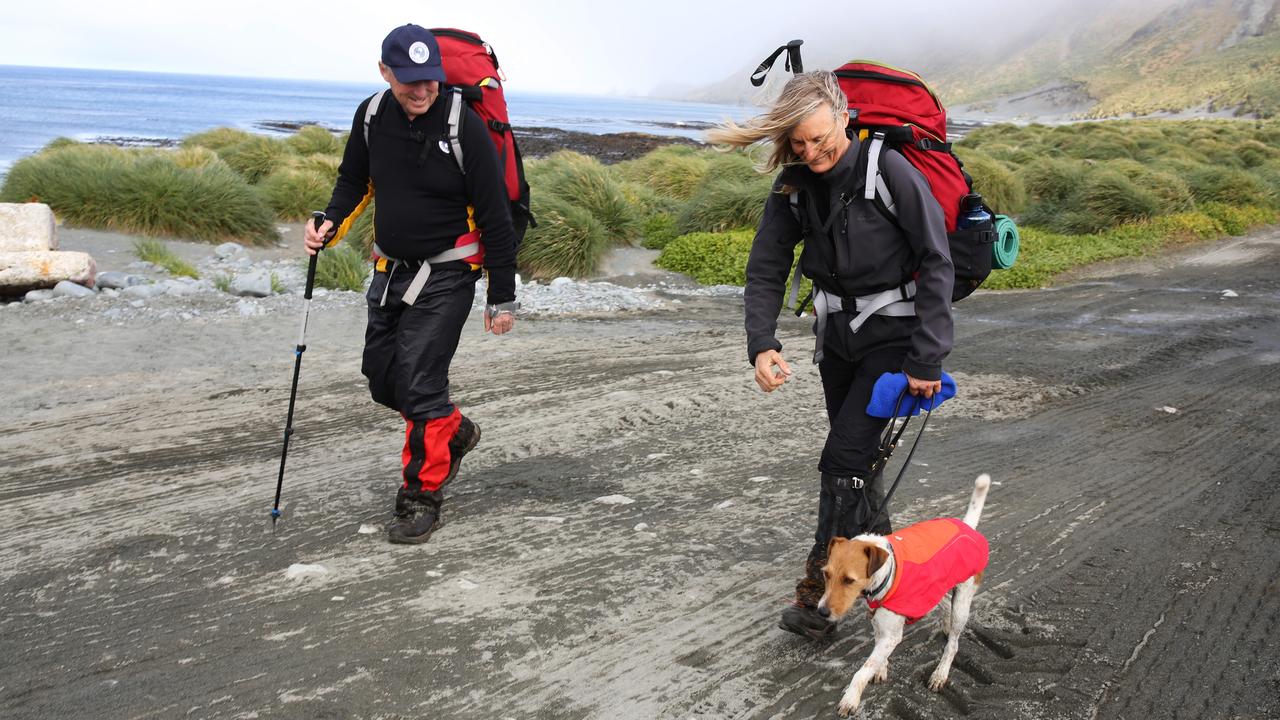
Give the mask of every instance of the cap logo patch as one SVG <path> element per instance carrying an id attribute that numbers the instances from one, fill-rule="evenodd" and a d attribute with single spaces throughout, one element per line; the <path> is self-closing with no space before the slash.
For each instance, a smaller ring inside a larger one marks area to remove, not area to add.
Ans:
<path id="1" fill-rule="evenodd" d="M 427 45 L 421 41 L 416 41 L 409 47 L 408 52 L 410 59 L 417 64 L 422 64 L 426 62 L 430 59 L 430 51 Z"/>

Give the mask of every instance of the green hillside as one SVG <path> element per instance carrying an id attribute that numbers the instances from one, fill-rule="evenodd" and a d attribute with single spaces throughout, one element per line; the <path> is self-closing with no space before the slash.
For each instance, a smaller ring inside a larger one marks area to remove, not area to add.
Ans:
<path id="1" fill-rule="evenodd" d="M 980 102 L 1046 87 L 1067 87 L 1075 94 L 1073 115 L 1096 118 L 1183 112 L 1220 113 L 1273 117 L 1280 113 L 1280 24 L 1276 0 L 1190 0 L 1145 16 L 1143 8 L 1121 6 L 1081 18 L 1066 18 L 1054 28 L 995 57 L 984 58 L 980 64 L 941 65 L 927 74 L 946 102 L 953 105 Z"/>

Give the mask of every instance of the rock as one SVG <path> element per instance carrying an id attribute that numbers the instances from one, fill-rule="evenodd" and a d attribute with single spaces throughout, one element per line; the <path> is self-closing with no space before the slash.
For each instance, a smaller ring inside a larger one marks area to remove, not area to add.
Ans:
<path id="1" fill-rule="evenodd" d="M 195 294 L 200 291 L 200 287 L 197 283 L 191 282 L 186 282 L 175 279 L 170 279 L 156 284 L 156 287 L 165 294 L 182 297 L 189 296 Z"/>
<path id="2" fill-rule="evenodd" d="M 161 292 L 155 284 L 141 284 L 139 285 L 132 285 L 124 288 L 120 291 L 122 296 L 137 298 L 149 298 Z"/>
<path id="3" fill-rule="evenodd" d="M 247 297 L 266 297 L 272 295 L 272 286 L 269 274 L 261 271 L 234 276 L 229 289 L 232 294 Z"/>
<path id="4" fill-rule="evenodd" d="M 627 496 L 615 494 L 596 498 L 593 502 L 610 505 L 626 505 L 634 503 L 634 499 L 627 497 Z"/>
<path id="5" fill-rule="evenodd" d="M 227 242 L 219 245 L 214 248 L 214 253 L 217 258 L 224 260 L 230 259 L 245 254 L 245 249 L 240 245 L 233 242 Z"/>
<path id="6" fill-rule="evenodd" d="M 573 284 L 573 281 L 567 277 L 558 277 L 550 282 L 549 286 L 558 291 L 562 290 Z"/>
<path id="7" fill-rule="evenodd" d="M 0 203 L 0 252 L 39 252 L 56 250 L 55 219 L 49 206 L 41 203 Z"/>
<path id="8" fill-rule="evenodd" d="M 321 578 L 329 574 L 328 568 L 320 564 L 314 564 L 296 563 L 289 566 L 285 574 L 287 580 L 302 581 L 313 578 Z"/>
<path id="9" fill-rule="evenodd" d="M 237 309 L 240 316 L 247 317 L 264 314 L 262 308 L 256 303 L 249 300 L 241 299 L 237 301 Z"/>
<path id="10" fill-rule="evenodd" d="M 23 297 L 23 303 L 31 303 L 44 301 L 52 299 L 54 297 L 52 289 L 39 289 L 28 291 Z"/>
<path id="11" fill-rule="evenodd" d="M 107 271 L 100 273 L 97 277 L 96 284 L 99 289 L 111 288 L 114 289 L 123 289 L 132 286 L 147 283 L 146 279 L 136 275 L 133 275 L 118 271 Z"/>
<path id="12" fill-rule="evenodd" d="M 97 271 L 96 264 L 91 256 L 84 252 L 35 251 L 29 252 L 0 252 L 0 295 L 15 296 L 24 294 L 30 290 L 54 287 L 59 281 L 68 280 L 87 287 L 94 286 Z"/>
<path id="13" fill-rule="evenodd" d="M 84 297 L 92 297 L 97 294 L 94 290 L 68 280 L 62 280 L 57 283 L 53 289 L 54 296 L 61 296 L 81 298 Z"/>

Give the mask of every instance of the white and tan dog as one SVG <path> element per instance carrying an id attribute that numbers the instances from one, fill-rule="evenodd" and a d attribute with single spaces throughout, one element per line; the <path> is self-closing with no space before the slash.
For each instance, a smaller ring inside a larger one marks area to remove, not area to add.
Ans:
<path id="1" fill-rule="evenodd" d="M 988 561 L 988 546 L 985 537 L 975 530 L 991 483 L 988 474 L 978 477 L 964 520 L 949 518 L 924 521 L 885 536 L 865 534 L 852 539 L 833 538 L 829 546 L 827 563 L 823 569 L 827 587 L 818 607 L 819 614 L 835 622 L 844 617 L 860 596 L 866 598 L 871 609 L 875 641 L 873 651 L 846 688 L 837 710 L 843 717 L 857 710 L 868 681 L 883 682 L 888 675 L 888 658 L 901 640 L 905 625 L 920 619 L 938 604 L 949 591 L 951 598 L 950 612 L 942 618 L 942 628 L 947 637 L 947 645 L 928 685 L 935 693 L 945 687 L 974 596 Z"/>

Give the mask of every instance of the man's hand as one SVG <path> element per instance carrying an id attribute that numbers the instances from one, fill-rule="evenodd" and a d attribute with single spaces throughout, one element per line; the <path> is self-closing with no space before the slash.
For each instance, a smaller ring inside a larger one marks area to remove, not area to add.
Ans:
<path id="1" fill-rule="evenodd" d="M 766 350 L 757 354 L 755 361 L 755 380 L 763 392 L 771 392 L 781 386 L 793 372 L 777 350 Z"/>
<path id="2" fill-rule="evenodd" d="M 323 248 L 333 227 L 333 222 L 326 219 L 321 225 L 319 229 L 315 228 L 314 223 L 310 220 L 305 223 L 304 228 L 304 242 L 305 250 L 307 255 L 314 255 Z"/>
<path id="3" fill-rule="evenodd" d="M 501 335 L 513 329 L 515 320 L 514 314 L 509 311 L 501 311 L 495 316 L 491 317 L 487 309 L 483 313 L 485 332 L 491 332 L 496 335 Z"/>
<path id="4" fill-rule="evenodd" d="M 922 380 L 915 378 L 904 372 L 908 381 L 908 391 L 913 396 L 922 397 L 925 399 L 931 399 L 935 393 L 940 393 L 942 386 L 941 380 Z"/>

